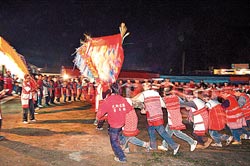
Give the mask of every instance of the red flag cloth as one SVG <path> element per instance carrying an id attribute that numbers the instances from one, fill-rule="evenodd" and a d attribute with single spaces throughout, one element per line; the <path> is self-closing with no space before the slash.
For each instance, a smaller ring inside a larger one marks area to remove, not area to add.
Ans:
<path id="1" fill-rule="evenodd" d="M 78 52 L 85 61 L 86 64 L 94 77 L 95 78 L 100 80 L 104 82 L 115 82 L 117 79 L 121 69 L 124 59 L 124 54 L 122 46 L 122 39 L 121 34 L 117 34 L 115 35 L 108 36 L 93 38 L 87 38 L 87 40 L 86 40 L 78 51 L 80 52 Z"/>

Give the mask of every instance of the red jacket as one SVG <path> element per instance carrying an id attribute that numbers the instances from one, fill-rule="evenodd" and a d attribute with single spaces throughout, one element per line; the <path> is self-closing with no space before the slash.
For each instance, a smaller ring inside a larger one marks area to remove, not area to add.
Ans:
<path id="1" fill-rule="evenodd" d="M 126 99 L 119 95 L 113 94 L 109 96 L 100 103 L 99 109 L 97 113 L 97 118 L 100 119 L 107 114 L 108 114 L 108 122 L 111 128 L 120 128 L 124 126 L 125 124 L 125 120 L 127 112 L 128 113 L 133 109 L 131 105 L 128 103 Z"/>

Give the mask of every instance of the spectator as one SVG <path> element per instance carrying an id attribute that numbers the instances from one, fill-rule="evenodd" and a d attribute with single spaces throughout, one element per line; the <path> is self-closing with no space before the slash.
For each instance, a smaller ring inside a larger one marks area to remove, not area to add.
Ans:
<path id="1" fill-rule="evenodd" d="M 28 123 L 28 111 L 29 113 L 29 117 L 30 121 L 35 122 L 34 110 L 33 97 L 32 92 L 36 90 L 36 86 L 29 80 L 31 80 L 31 76 L 28 74 L 27 73 L 24 77 L 23 86 L 21 97 L 21 101 L 23 110 L 23 123 L 26 124 Z"/>

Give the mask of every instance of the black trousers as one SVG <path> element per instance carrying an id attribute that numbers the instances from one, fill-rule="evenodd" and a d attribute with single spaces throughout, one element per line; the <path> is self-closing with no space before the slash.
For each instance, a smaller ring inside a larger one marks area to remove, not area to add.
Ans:
<path id="1" fill-rule="evenodd" d="M 29 119 L 31 120 L 35 119 L 34 114 L 35 110 L 34 112 L 34 104 L 32 99 L 30 99 L 29 102 L 29 107 L 27 108 L 23 108 L 23 121 L 28 121 L 28 112 L 29 114 Z"/>

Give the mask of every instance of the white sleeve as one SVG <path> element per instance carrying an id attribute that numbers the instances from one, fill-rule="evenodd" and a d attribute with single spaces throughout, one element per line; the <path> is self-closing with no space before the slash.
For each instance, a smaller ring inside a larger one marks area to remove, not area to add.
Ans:
<path id="1" fill-rule="evenodd" d="M 165 102 L 163 101 L 162 97 L 160 97 L 161 107 L 166 108 Z"/>

